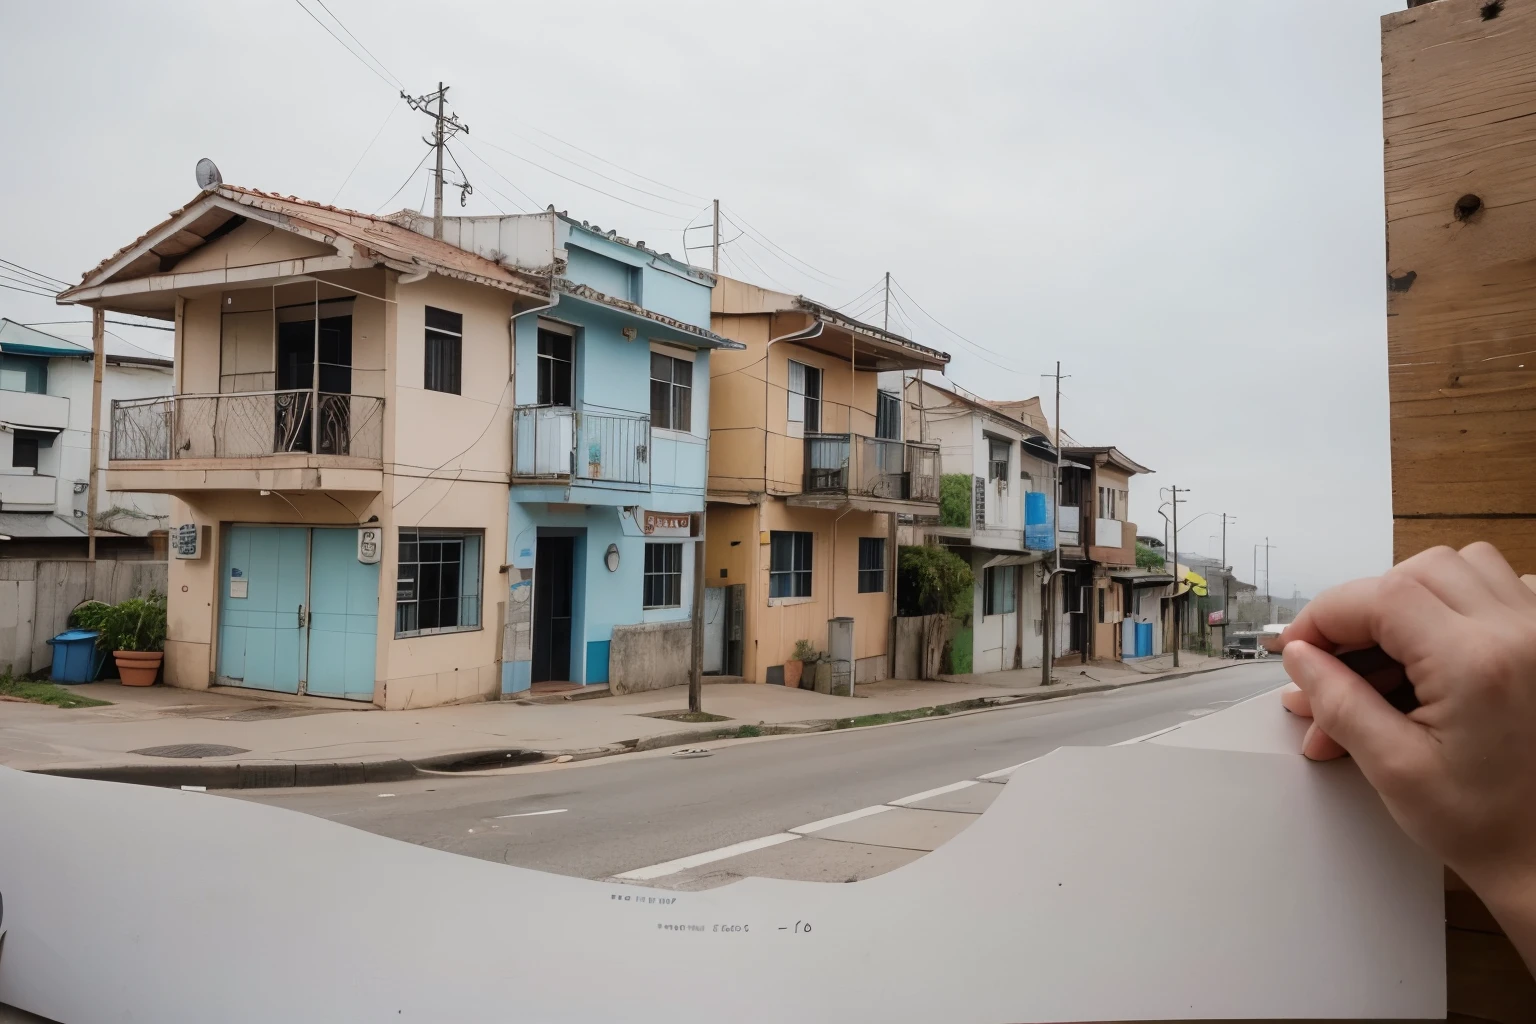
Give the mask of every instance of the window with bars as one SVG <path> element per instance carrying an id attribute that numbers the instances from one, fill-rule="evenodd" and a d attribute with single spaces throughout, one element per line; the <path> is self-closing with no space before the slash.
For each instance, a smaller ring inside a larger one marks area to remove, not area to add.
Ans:
<path id="1" fill-rule="evenodd" d="M 682 599 L 682 543 L 653 543 L 645 545 L 643 585 L 643 607 L 647 609 L 680 607 Z"/>
<path id="2" fill-rule="evenodd" d="M 987 441 L 988 445 L 989 480 L 1008 480 L 1012 444 L 1007 441 L 989 437 Z"/>
<path id="3" fill-rule="evenodd" d="M 651 356 L 651 423 L 653 427 L 687 432 L 691 430 L 691 403 L 693 362 L 653 352 Z"/>
<path id="4" fill-rule="evenodd" d="M 984 592 L 984 615 L 1006 614 L 1015 611 L 1015 566 L 998 566 L 984 570 L 983 588 Z"/>
<path id="5" fill-rule="evenodd" d="M 567 407 L 573 406 L 574 339 L 569 335 L 540 326 L 538 330 L 537 375 L 537 404 Z"/>
<path id="6" fill-rule="evenodd" d="M 399 532 L 395 636 L 400 637 L 480 628 L 482 532 L 478 531 L 403 529 Z"/>
<path id="7" fill-rule="evenodd" d="M 859 543 L 858 593 L 877 593 L 886 591 L 886 539 L 861 537 Z"/>
<path id="8" fill-rule="evenodd" d="M 770 598 L 793 597 L 808 597 L 812 595 L 812 532 L 771 531 L 770 536 Z"/>
<path id="9" fill-rule="evenodd" d="M 424 387 L 428 390 L 461 395 L 463 314 L 427 306 L 426 311 Z"/>
<path id="10" fill-rule="evenodd" d="M 790 359 L 788 365 L 789 375 L 788 418 L 790 422 L 802 422 L 806 432 L 815 433 L 822 431 L 821 403 L 822 389 L 822 370 Z"/>

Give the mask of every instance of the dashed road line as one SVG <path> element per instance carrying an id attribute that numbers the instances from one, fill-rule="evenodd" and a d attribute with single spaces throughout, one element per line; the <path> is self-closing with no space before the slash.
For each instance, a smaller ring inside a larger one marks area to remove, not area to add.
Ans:
<path id="1" fill-rule="evenodd" d="M 530 812 L 526 812 L 495 816 L 497 820 L 533 816 L 553 815 L 554 814 L 567 813 L 568 809 L 552 809 Z"/>
<path id="2" fill-rule="evenodd" d="M 658 864 L 636 869 L 612 876 L 616 879 L 632 881 L 645 881 L 669 875 L 695 867 L 762 849 L 800 838 L 797 834 L 787 832 L 775 834 Z"/>

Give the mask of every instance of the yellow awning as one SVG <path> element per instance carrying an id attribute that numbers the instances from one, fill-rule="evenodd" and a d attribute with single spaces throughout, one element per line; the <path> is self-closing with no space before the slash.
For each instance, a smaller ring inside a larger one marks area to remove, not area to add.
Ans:
<path id="1" fill-rule="evenodd" d="M 1209 596 L 1209 588 L 1207 580 L 1192 570 L 1180 565 L 1178 569 L 1179 584 L 1176 590 L 1176 595 L 1182 595 L 1192 589 L 1195 595 L 1199 597 Z"/>

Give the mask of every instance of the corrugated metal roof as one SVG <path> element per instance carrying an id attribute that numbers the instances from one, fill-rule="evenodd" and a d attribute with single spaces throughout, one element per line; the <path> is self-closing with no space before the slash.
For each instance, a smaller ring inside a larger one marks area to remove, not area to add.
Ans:
<path id="1" fill-rule="evenodd" d="M 103 274 L 126 255 L 158 239 L 137 258 L 111 275 L 135 277 L 162 272 L 161 266 L 201 246 L 238 214 L 227 205 L 231 203 L 250 211 L 250 217 L 268 222 L 288 222 L 296 227 L 350 242 L 364 255 L 383 262 L 417 266 L 443 275 L 469 280 L 539 298 L 549 296 L 548 281 L 508 267 L 380 217 L 302 199 L 227 184 L 200 194 L 129 244 L 111 254 L 83 275 L 81 284 L 60 294 L 60 301 L 68 302 L 76 290 L 99 283 Z M 206 212 L 168 235 L 170 226 L 201 208 Z"/>

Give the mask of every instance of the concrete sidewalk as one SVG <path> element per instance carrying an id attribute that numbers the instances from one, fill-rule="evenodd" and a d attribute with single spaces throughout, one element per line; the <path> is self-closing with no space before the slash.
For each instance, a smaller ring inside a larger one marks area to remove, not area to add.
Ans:
<path id="1" fill-rule="evenodd" d="M 108 706 L 67 710 L 40 704 L 0 701 L 0 763 L 8 767 L 166 784 L 201 784 L 219 788 L 368 782 L 407 777 L 457 756 L 481 752 L 513 752 L 508 765 L 565 756 L 578 759 L 722 739 L 749 725 L 764 734 L 808 732 L 836 728 L 838 720 L 940 706 L 961 711 L 1098 691 L 1173 676 L 1091 666 L 1083 675 L 1057 669 L 1059 682 L 1042 688 L 1036 671 L 1002 673 L 977 681 L 889 681 L 859 686 L 857 698 L 835 697 L 800 689 L 748 684 L 711 684 L 704 687 L 703 708 L 727 721 L 691 724 L 649 716 L 686 710 L 686 688 L 678 687 L 617 697 L 546 704 L 492 702 L 388 713 L 331 700 L 238 692 L 126 687 L 106 682 L 72 687 L 83 695 L 115 702 Z M 183 752 L 181 757 L 144 754 L 145 749 L 212 744 L 228 750 Z M 1178 676 L 1232 663 L 1212 662 L 1182 668 Z"/>

